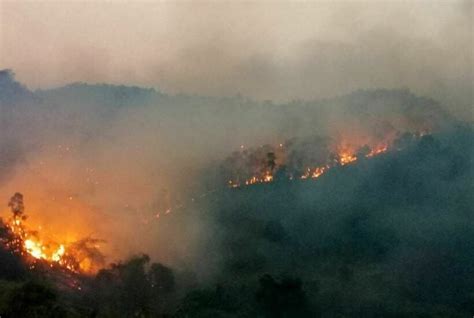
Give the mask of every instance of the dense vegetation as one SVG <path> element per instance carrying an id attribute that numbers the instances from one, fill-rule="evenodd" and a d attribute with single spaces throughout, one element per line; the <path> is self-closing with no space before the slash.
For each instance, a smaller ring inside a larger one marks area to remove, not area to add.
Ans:
<path id="1" fill-rule="evenodd" d="M 464 317 L 474 310 L 474 273 L 470 265 L 474 260 L 474 227 L 472 215 L 473 133 L 470 127 L 459 127 L 443 134 L 423 137 L 402 151 L 389 153 L 373 159 L 338 168 L 314 181 L 291 182 L 283 180 L 268 184 L 222 191 L 209 207 L 211 213 L 205 217 L 214 220 L 215 244 L 203 258 L 218 258 L 218 271 L 211 281 L 199 284 L 190 273 L 176 272 L 158 263 L 151 264 L 147 256 L 139 256 L 101 271 L 93 278 L 84 278 L 84 291 L 59 291 L 32 272 L 22 269 L 20 260 L 3 251 L 1 261 L 0 311 L 15 316 L 43 317 L 57 315 L 112 317 L 120 316 L 237 317 Z"/>

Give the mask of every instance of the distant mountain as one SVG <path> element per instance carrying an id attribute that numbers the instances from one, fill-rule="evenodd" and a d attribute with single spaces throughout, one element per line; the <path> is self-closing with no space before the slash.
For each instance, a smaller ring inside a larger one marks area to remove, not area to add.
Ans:
<path id="1" fill-rule="evenodd" d="M 28 90 L 25 86 L 15 80 L 14 73 L 10 70 L 0 70 L 0 106 L 9 104 L 10 105 L 17 103 L 29 101 L 33 98 L 33 93 Z"/>
<path id="2" fill-rule="evenodd" d="M 259 102 L 241 96 L 227 97 L 210 97 L 191 95 L 168 95 L 152 88 L 143 88 L 134 86 L 76 83 L 53 89 L 31 91 L 14 79 L 14 72 L 4 69 L 0 74 L 0 102 L 14 104 L 24 100 L 33 103 L 41 102 L 44 107 L 49 108 L 45 105 L 56 105 L 57 110 L 64 109 L 79 108 L 87 112 L 113 111 L 130 107 L 152 106 L 161 110 L 164 116 L 180 117 L 184 120 L 195 119 L 207 125 L 213 124 L 219 127 L 221 123 L 233 130 L 248 129 L 258 127 L 284 134 L 287 139 L 299 135 L 311 135 L 316 130 L 327 130 L 329 126 L 347 121 L 371 122 L 373 124 L 377 122 L 397 126 L 403 121 L 404 125 L 420 125 L 420 121 L 429 126 L 442 126 L 448 122 L 452 123 L 454 120 L 444 108 L 432 99 L 416 96 L 408 90 L 389 90 L 385 89 L 363 90 L 330 99 L 309 101 L 293 101 L 285 103 L 274 103 L 269 101 Z"/>
<path id="3" fill-rule="evenodd" d="M 85 83 L 74 83 L 62 87 L 45 90 L 39 90 L 34 93 L 43 98 L 54 102 L 71 101 L 79 103 L 100 105 L 107 106 L 123 107 L 147 104 L 154 100 L 164 97 L 165 95 L 151 88 L 143 88 L 135 86 L 114 85 L 104 84 L 98 84 L 94 85 Z"/>

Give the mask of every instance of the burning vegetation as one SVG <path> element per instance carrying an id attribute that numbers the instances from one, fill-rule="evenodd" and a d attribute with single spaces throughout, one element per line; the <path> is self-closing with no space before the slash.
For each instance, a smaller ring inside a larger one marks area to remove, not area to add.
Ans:
<path id="1" fill-rule="evenodd" d="M 11 217 L 2 224 L 3 229 L 1 238 L 5 247 L 14 254 L 21 256 L 30 269 L 47 266 L 51 268 L 58 268 L 77 273 L 85 274 L 97 271 L 104 263 L 104 258 L 99 249 L 99 244 L 103 241 L 92 238 L 87 238 L 74 242 L 59 242 L 45 238 L 37 231 L 30 230 L 26 222 L 28 217 L 25 213 L 23 195 L 19 193 L 15 193 L 11 198 L 8 204 L 12 213 Z"/>
<path id="2" fill-rule="evenodd" d="M 275 146 L 267 145 L 254 149 L 245 150 L 243 146 L 240 151 L 234 152 L 223 164 L 224 175 L 231 176 L 227 183 L 229 187 L 234 188 L 261 183 L 267 183 L 283 179 L 289 180 L 300 179 L 316 179 L 334 167 L 347 165 L 363 159 L 369 159 L 389 151 L 400 150 L 409 139 L 418 139 L 427 132 L 410 133 L 406 133 L 384 138 L 383 140 L 370 143 L 357 142 L 333 142 L 329 139 L 318 137 L 303 139 L 293 139 Z"/>

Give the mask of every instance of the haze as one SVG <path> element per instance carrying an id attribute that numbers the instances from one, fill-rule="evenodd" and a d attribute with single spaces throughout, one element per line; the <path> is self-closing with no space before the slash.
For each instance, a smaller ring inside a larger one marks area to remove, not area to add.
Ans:
<path id="1" fill-rule="evenodd" d="M 280 100 L 327 98 L 362 88 L 409 88 L 417 93 L 437 98 L 454 110 L 459 117 L 472 116 L 473 67 L 472 1 L 418 1 L 258 2 L 187 2 L 109 1 L 0 1 L 0 68 L 13 68 L 19 80 L 31 88 L 50 88 L 77 81 L 129 84 L 155 87 L 170 93 L 189 93 L 220 96 L 240 94 L 259 99 Z"/>

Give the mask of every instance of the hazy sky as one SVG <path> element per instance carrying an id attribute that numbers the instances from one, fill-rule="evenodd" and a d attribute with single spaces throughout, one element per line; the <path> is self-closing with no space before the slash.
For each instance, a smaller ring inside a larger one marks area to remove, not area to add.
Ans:
<path id="1" fill-rule="evenodd" d="M 18 79 L 32 88 L 45 88 L 77 81 L 135 84 L 155 87 L 171 93 L 180 92 L 216 95 L 232 95 L 239 93 L 256 98 L 278 100 L 320 98 L 348 92 L 360 88 L 387 87 L 407 87 L 419 93 L 442 99 L 446 103 L 456 104 L 456 108 L 466 111 L 472 106 L 473 10 L 472 1 L 352 1 L 302 2 L 172 1 L 159 3 L 150 1 L 0 1 L 0 67 L 14 69 Z"/>

